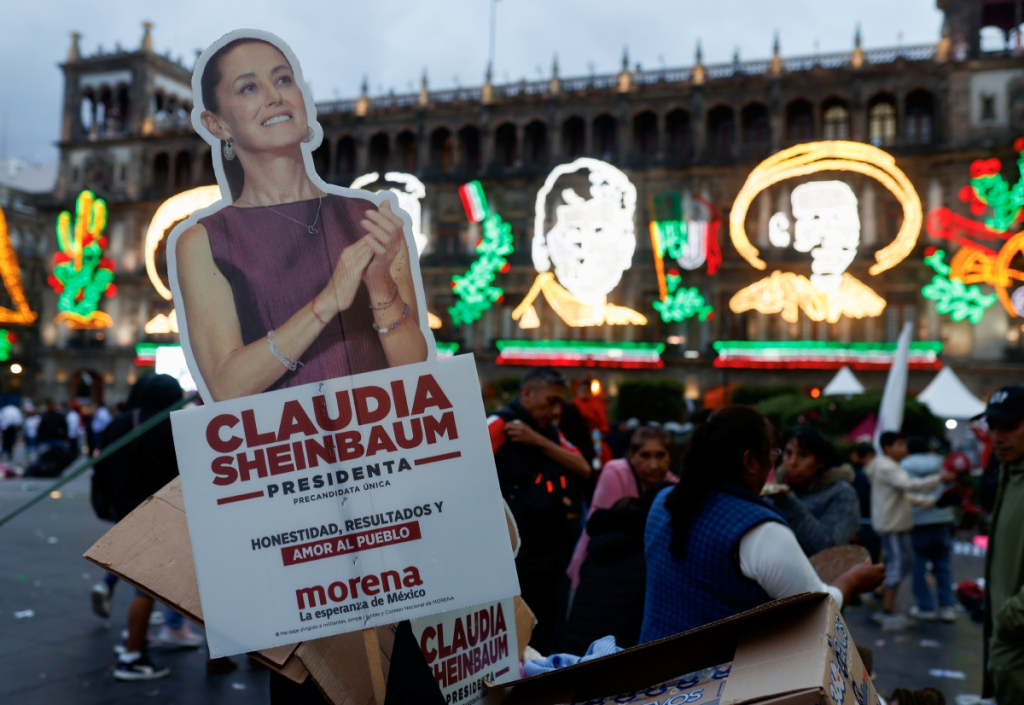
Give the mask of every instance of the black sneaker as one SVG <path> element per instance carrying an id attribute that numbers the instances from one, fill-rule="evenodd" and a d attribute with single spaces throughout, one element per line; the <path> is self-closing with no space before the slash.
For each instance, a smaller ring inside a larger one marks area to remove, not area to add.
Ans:
<path id="1" fill-rule="evenodd" d="M 170 673 L 170 669 L 165 667 L 159 667 L 152 663 L 147 654 L 143 654 L 129 664 L 119 659 L 114 671 L 114 677 L 119 680 L 126 681 L 132 681 L 153 680 L 165 677 Z"/>

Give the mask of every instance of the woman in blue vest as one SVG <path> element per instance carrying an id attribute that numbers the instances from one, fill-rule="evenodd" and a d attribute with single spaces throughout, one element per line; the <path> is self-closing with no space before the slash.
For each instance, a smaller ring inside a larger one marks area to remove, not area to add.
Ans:
<path id="1" fill-rule="evenodd" d="M 759 497 L 779 450 L 772 447 L 772 429 L 766 418 L 753 408 L 734 406 L 716 411 L 695 433 L 684 456 L 681 479 L 677 487 L 664 489 L 654 501 L 648 516 L 645 534 L 647 577 L 645 609 L 640 644 L 683 632 L 754 608 L 769 601 L 806 592 L 829 592 L 841 607 L 851 596 L 873 590 L 884 578 L 884 568 L 866 562 L 848 570 L 829 587 L 819 579 L 781 513 Z"/>

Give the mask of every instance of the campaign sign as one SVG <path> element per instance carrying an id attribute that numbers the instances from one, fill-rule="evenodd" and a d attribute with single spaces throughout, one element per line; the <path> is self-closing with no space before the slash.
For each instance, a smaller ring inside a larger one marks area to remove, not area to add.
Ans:
<path id="1" fill-rule="evenodd" d="M 291 387 L 175 412 L 172 425 L 211 656 L 215 657 L 268 648 L 491 602 L 518 594 L 518 583 L 472 355 L 466 355 Z"/>
<path id="2" fill-rule="evenodd" d="M 497 684 L 509 682 L 520 678 L 514 601 L 510 598 L 495 602 L 429 616 L 411 621 L 412 631 L 447 703 L 461 705 L 473 705 L 481 701 L 484 695 L 482 679 Z"/>

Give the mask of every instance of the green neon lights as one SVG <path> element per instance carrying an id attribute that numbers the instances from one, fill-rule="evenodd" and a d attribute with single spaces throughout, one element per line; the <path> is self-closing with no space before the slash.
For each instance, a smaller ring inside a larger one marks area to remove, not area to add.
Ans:
<path id="1" fill-rule="evenodd" d="M 670 269 L 666 277 L 667 295 L 663 301 L 656 300 L 651 304 L 658 312 L 664 322 L 680 322 L 697 315 L 700 321 L 706 321 L 713 312 L 713 307 L 707 303 L 696 287 L 684 288 L 680 286 L 682 279 L 678 271 Z"/>
<path id="2" fill-rule="evenodd" d="M 959 279 L 948 279 L 951 269 L 944 261 L 945 252 L 941 248 L 925 258 L 924 262 L 936 272 L 931 282 L 922 289 L 922 296 L 936 302 L 936 311 L 941 314 L 950 316 L 953 321 L 962 321 L 966 319 L 975 325 L 981 321 L 987 309 L 998 301 L 998 294 L 983 294 L 979 286 L 975 285 L 968 287 Z"/>
<path id="3" fill-rule="evenodd" d="M 107 223 L 107 208 L 105 202 L 86 189 L 81 192 L 76 200 L 74 224 L 68 211 L 62 211 L 57 220 L 56 233 L 60 251 L 54 254 L 54 266 L 48 282 L 58 295 L 58 315 L 55 320 L 72 328 L 104 328 L 113 324 L 109 316 L 97 309 L 101 295 L 112 297 L 117 293 L 113 283 L 115 265 L 112 259 L 102 257 L 108 240 L 102 235 Z"/>
<path id="4" fill-rule="evenodd" d="M 993 210 L 992 216 L 985 220 L 985 224 L 988 228 L 1005 233 L 1019 217 L 1024 206 L 1024 136 L 1014 141 L 1014 149 L 1018 154 L 1017 165 L 1020 176 L 1015 186 L 1011 187 L 1000 174 L 1001 164 L 1000 159 L 975 160 L 970 167 L 970 186 L 961 189 L 960 199 L 969 203 L 972 214 L 979 216 L 990 206 Z"/>
<path id="5" fill-rule="evenodd" d="M 13 348 L 13 344 L 17 342 L 17 337 L 15 333 L 4 329 L 0 329 L 0 361 L 7 361 L 9 358 Z"/>
<path id="6" fill-rule="evenodd" d="M 476 248 L 478 257 L 465 274 L 452 276 L 452 289 L 459 299 L 453 306 L 448 308 L 448 312 L 456 326 L 466 325 L 480 319 L 485 311 L 505 296 L 502 288 L 491 285 L 497 274 L 507 272 L 510 267 L 506 258 L 514 250 L 511 225 L 503 221 L 497 213 L 490 210 L 479 181 L 473 181 L 459 189 L 469 219 L 474 222 L 476 217 L 482 217 L 482 237 Z"/>

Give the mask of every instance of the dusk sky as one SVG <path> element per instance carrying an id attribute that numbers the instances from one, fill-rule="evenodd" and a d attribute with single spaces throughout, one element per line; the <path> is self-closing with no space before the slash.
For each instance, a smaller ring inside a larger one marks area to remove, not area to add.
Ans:
<path id="1" fill-rule="evenodd" d="M 82 33 L 81 50 L 87 55 L 121 46 L 135 48 L 141 39 L 141 21 L 153 21 L 156 50 L 194 64 L 195 52 L 230 30 L 247 26 L 272 31 L 289 43 L 297 54 L 318 101 L 357 95 L 363 75 L 368 75 L 371 94 L 417 90 L 422 71 L 427 70 L 431 89 L 482 84 L 488 56 L 490 0 L 378 0 L 372 3 L 347 1 L 291 3 L 262 0 L 181 0 L 158 3 L 105 0 L 87 3 L 40 0 L 29 3 L 7 3 L 0 29 L 0 63 L 7 68 L 0 79 L 0 154 L 43 163 L 56 161 L 63 79 L 57 64 L 66 58 L 72 30 Z M 851 4 L 816 0 L 720 0 L 713 3 L 663 0 L 501 0 L 497 5 L 496 83 L 549 76 L 553 56 L 557 53 L 562 77 L 618 71 L 624 46 L 628 46 L 631 65 L 654 68 L 692 65 L 698 38 L 702 43 L 705 63 L 729 62 L 738 47 L 741 60 L 770 57 L 773 33 L 778 30 L 784 56 L 851 49 L 856 25 L 860 23 L 865 48 L 937 42 L 942 20 L 934 0 L 860 0 Z"/>

